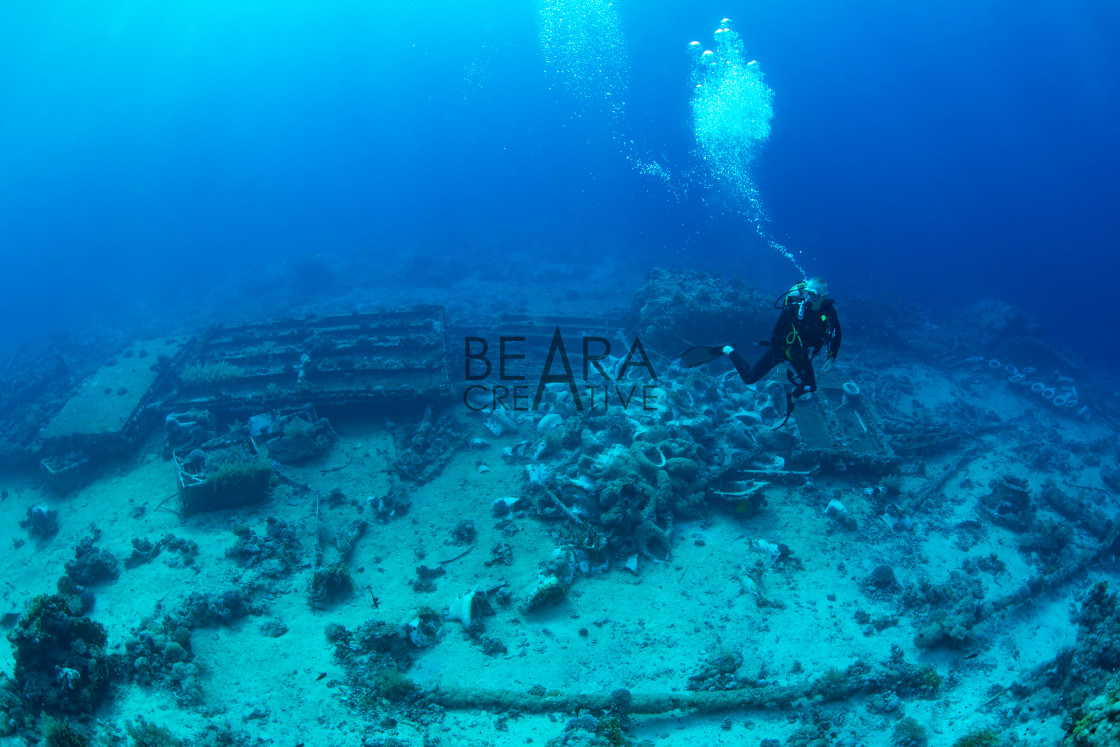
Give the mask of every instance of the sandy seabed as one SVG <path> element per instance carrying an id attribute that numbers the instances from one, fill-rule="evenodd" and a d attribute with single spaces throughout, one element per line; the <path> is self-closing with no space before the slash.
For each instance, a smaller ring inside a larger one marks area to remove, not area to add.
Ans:
<path id="1" fill-rule="evenodd" d="M 173 466 L 162 457 L 162 437 L 153 437 L 133 458 L 104 468 L 97 479 L 66 498 L 50 494 L 36 474 L 0 474 L 7 497 L 0 505 L 3 552 L 0 612 L 22 612 L 35 595 L 52 593 L 78 542 L 96 526 L 103 533 L 99 545 L 123 560 L 136 536 L 154 540 L 170 533 L 197 543 L 200 552 L 190 564 L 169 552 L 93 588 L 97 598 L 91 616 L 106 626 L 112 651 L 157 611 L 175 609 L 190 593 L 246 589 L 268 610 L 225 626 L 194 629 L 190 649 L 201 671 L 202 703 L 182 708 L 173 692 L 155 685 L 121 684 L 89 724 L 95 734 L 110 735 L 141 716 L 187 739 L 215 723 L 271 745 L 539 745 L 561 736 L 571 715 L 450 710 L 434 723 L 415 723 L 404 708 L 387 706 L 380 714 L 348 703 L 347 677 L 323 631 L 330 622 L 354 629 L 369 619 L 402 622 L 424 605 L 442 610 L 469 589 L 502 579 L 516 602 L 485 618 L 485 635 L 503 642 L 507 652 L 488 656 L 455 621 L 444 622 L 436 645 L 420 651 L 407 675 L 421 690 L 442 687 L 599 694 L 625 688 L 634 694 L 683 692 L 705 661 L 726 650 L 743 654 L 740 674 L 778 684 L 801 682 L 858 661 L 885 662 L 898 645 L 910 661 L 935 667 L 943 682 L 934 698 L 905 698 L 892 714 L 870 710 L 867 695 L 833 703 L 699 715 L 679 712 L 631 716 L 628 736 L 660 745 L 760 744 L 765 738 L 786 741 L 814 718 L 832 721 L 836 744 L 890 745 L 893 727 L 904 714 L 926 725 L 931 744 L 946 744 L 986 726 L 1031 745 L 1061 743 L 1060 716 L 1033 718 L 1030 703 L 995 694 L 1076 641 L 1075 607 L 1093 583 L 1116 574 L 1099 567 L 1012 613 L 979 626 L 966 650 L 916 647 L 919 619 L 898 612 L 896 596 L 868 594 L 866 579 L 879 564 L 891 565 L 900 587 L 942 582 L 968 558 L 998 556 L 1006 571 L 981 575 L 987 598 L 1004 596 L 1035 574 L 1013 531 L 991 524 L 973 546 L 962 550 L 954 526 L 977 518 L 977 503 L 995 477 L 1023 477 L 1034 490 L 1043 482 L 1101 486 L 1099 468 L 1075 454 L 1049 473 L 1027 465 L 1024 439 L 997 432 L 981 437 L 982 454 L 964 464 L 908 529 L 887 527 L 867 500 L 878 479 L 856 471 L 819 473 L 813 490 L 776 484 L 767 489 L 765 510 L 750 518 L 714 505 L 703 517 L 676 521 L 669 561 L 642 560 L 634 573 L 617 560 L 605 575 L 578 576 L 562 603 L 526 614 L 517 608 L 555 552 L 557 524 L 524 513 L 505 523 L 493 517 L 492 502 L 523 491 L 526 466 L 505 462 L 498 453 L 526 436 L 491 437 L 481 417 L 454 401 L 444 407 L 465 438 L 485 438 L 490 448 L 458 451 L 437 477 L 410 492 L 411 510 L 387 523 L 375 523 L 368 501 L 390 492 L 395 448 L 389 423 L 374 416 L 332 416 L 339 440 L 318 460 L 282 471 L 322 497 L 337 487 L 347 498 L 338 505 L 318 505 L 308 492 L 277 482 L 265 503 L 180 519 Z M 987 371 L 960 367 L 949 371 L 868 349 L 861 364 L 910 383 L 912 390 L 892 403 L 899 411 L 965 400 L 1005 421 L 1027 416 L 1038 437 L 1079 445 L 1115 437 L 1108 427 L 1050 412 Z M 260 569 L 240 567 L 226 556 L 240 524 L 263 536 L 269 516 L 290 523 L 310 549 L 322 524 L 342 527 L 364 517 L 372 522 L 350 557 L 355 592 L 321 612 L 309 606 L 307 567 L 279 580 L 263 578 Z M 766 573 L 765 604 L 745 576 L 761 559 L 756 540 L 787 544 L 799 562 Z M 58 510 L 60 532 L 44 542 L 31 537 L 18 523 L 39 502 Z M 434 592 L 413 591 L 418 564 L 444 567 Z M 453 542 L 452 531 L 462 519 L 472 521 L 477 533 L 472 550 Z M 825 513 L 833 496 L 843 502 L 856 524 L 847 529 Z M 839 366 L 822 381 L 827 386 L 860 377 L 860 366 Z M 509 543 L 513 565 L 488 565 L 492 546 Z M 957 454 L 949 452 L 927 460 L 925 475 L 934 475 Z M 900 478 L 903 495 L 921 490 L 924 475 Z M 0 670 L 13 672 L 12 651 L 0 646 Z M 867 627 L 867 619 L 898 618 L 880 631 Z M 275 620 L 287 629 L 276 638 L 261 629 Z"/>
<path id="2" fill-rule="evenodd" d="M 175 469 L 165 457 L 162 435 L 154 435 L 130 458 L 103 467 L 95 480 L 67 497 L 51 494 L 37 474 L 2 473 L 0 614 L 20 614 L 37 595 L 53 594 L 78 543 L 98 527 L 101 547 L 124 560 L 137 537 L 155 541 L 170 533 L 198 544 L 192 562 L 170 551 L 93 588 L 92 617 L 109 629 L 109 650 L 118 654 L 148 619 L 181 607 L 188 596 L 243 589 L 263 611 L 226 625 L 194 628 L 189 640 L 201 695 L 186 707 L 177 690 L 159 684 L 115 683 L 111 697 L 83 726 L 112 744 L 129 744 L 122 727 L 142 717 L 196 742 L 209 726 L 228 727 L 248 744 L 338 746 L 608 744 L 565 726 L 576 713 L 413 708 L 407 703 L 357 704 L 350 676 L 325 634 L 329 624 L 354 630 L 372 618 L 397 626 L 427 607 L 442 611 L 471 589 L 504 581 L 514 601 L 484 618 L 485 636 L 504 644 L 505 653 L 488 654 L 453 619 L 442 623 L 436 644 L 416 651 L 407 677 L 420 688 L 599 695 L 622 689 L 640 695 L 689 693 L 690 678 L 723 654 L 740 654 L 739 681 L 795 686 L 864 662 L 883 663 L 899 652 L 915 666 L 932 666 L 942 682 L 933 694 L 898 697 L 889 709 L 870 692 L 827 703 L 801 699 L 788 708 L 741 709 L 704 714 L 680 711 L 628 717 L 627 738 L 666 747 L 714 745 L 896 745 L 897 722 L 909 716 L 925 727 L 929 745 L 944 745 L 988 727 L 1009 744 L 1058 745 L 1063 738 L 1062 713 L 1034 709 L 1031 697 L 1013 697 L 1006 689 L 1076 642 L 1079 605 L 1095 582 L 1117 576 L 1115 560 L 1103 559 L 1058 588 L 976 626 L 963 647 L 915 645 L 927 616 L 902 609 L 903 590 L 943 584 L 967 562 L 997 556 L 1003 570 L 977 573 L 985 599 L 1005 598 L 1038 573 L 1039 561 L 1020 548 L 1021 534 L 983 519 L 981 504 L 994 479 L 1024 478 L 1033 494 L 1048 480 L 1113 517 L 1118 506 L 1101 479 L 1100 443 L 1117 443 L 1111 427 L 1055 410 L 981 365 L 938 366 L 920 355 L 847 343 L 836 369 L 820 378 L 824 387 L 854 381 L 871 397 L 880 381 L 906 382 L 878 401 L 898 418 L 920 420 L 943 405 L 960 404 L 1011 427 L 987 429 L 970 439 L 973 455 L 903 525 L 888 526 L 872 497 L 885 479 L 864 469 L 822 470 L 807 485 L 774 483 L 765 490 L 766 505 L 757 515 L 740 514 L 712 496 L 701 515 L 674 521 L 669 560 L 640 559 L 634 572 L 616 557 L 607 573 L 578 575 L 561 603 L 527 613 L 518 608 L 556 552 L 563 523 L 525 511 L 500 521 L 491 510 L 496 499 L 525 493 L 526 463 L 502 459 L 501 449 L 538 436 L 533 419 L 522 421 L 520 432 L 496 438 L 484 428 L 484 417 L 455 400 L 439 405 L 463 439 L 486 439 L 488 449 L 457 449 L 435 479 L 408 487 L 410 511 L 387 522 L 376 522 L 372 505 L 393 489 L 394 430 L 406 421 L 399 414 L 328 412 L 339 439 L 312 463 L 283 467 L 264 503 L 180 518 Z M 310 553 L 324 531 L 339 532 L 360 519 L 371 523 L 348 558 L 354 593 L 319 611 L 309 604 Z M 273 577 L 226 557 L 240 525 L 264 536 L 269 518 L 294 526 L 305 551 L 304 564 L 288 576 Z M 961 446 L 905 461 L 922 465 L 894 478 L 903 505 L 962 455 Z M 36 503 L 58 511 L 59 533 L 44 541 L 32 537 L 19 524 Z M 888 595 L 868 590 L 869 573 L 886 563 L 898 583 Z M 433 592 L 413 590 L 419 564 L 445 569 Z M 787 544 L 797 562 L 773 566 L 762 550 L 769 543 Z M 1093 547 L 1097 540 L 1075 526 L 1070 552 Z M 457 543 L 453 530 L 464 520 L 474 524 L 474 544 Z M 853 521 L 847 527 L 826 511 L 832 498 L 842 502 Z M 1042 467 L 1032 455 L 1042 442 L 1061 452 Z M 0 645 L 0 672 L 13 672 L 12 647 Z M 502 543 L 509 546 L 513 564 L 489 563 Z M 983 529 L 963 541 L 961 526 L 981 521 Z M 1041 518 L 1071 523 L 1039 504 Z M 26 745 L 24 737 L 0 737 L 0 745 Z M 338 488 L 344 501 L 316 501 Z M 628 289 L 615 288 L 614 299 L 624 305 Z M 764 587 L 755 582 L 760 564 L 766 567 Z"/>

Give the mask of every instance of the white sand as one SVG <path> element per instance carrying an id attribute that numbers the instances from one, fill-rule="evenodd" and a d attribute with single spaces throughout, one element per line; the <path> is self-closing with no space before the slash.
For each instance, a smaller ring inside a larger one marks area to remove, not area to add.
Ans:
<path id="1" fill-rule="evenodd" d="M 509 607 L 486 619 L 486 634 L 504 641 L 508 654 L 487 657 L 454 622 L 445 623 L 439 644 L 419 653 L 409 676 L 424 687 L 439 685 L 527 690 L 535 684 L 568 692 L 598 693 L 624 687 L 636 693 L 680 691 L 708 656 L 725 648 L 743 652 L 742 674 L 791 684 L 858 660 L 883 661 L 897 643 L 912 661 L 934 664 L 946 681 L 937 701 L 905 700 L 904 711 L 929 726 L 934 744 L 947 744 L 970 729 L 997 724 L 996 714 L 980 710 L 993 687 L 1004 687 L 1075 639 L 1069 606 L 1082 596 L 1090 580 L 1075 581 L 1051 597 L 977 629 L 981 641 L 972 660 L 951 651 L 918 652 L 910 619 L 869 636 L 853 616 L 860 609 L 876 618 L 897 613 L 893 600 L 872 601 L 859 584 L 876 565 L 889 562 L 904 585 L 924 575 L 939 584 L 967 558 L 996 553 L 1008 568 L 1004 575 L 981 574 L 989 597 L 1006 595 L 1031 573 L 1012 532 L 994 526 L 968 553 L 958 549 L 952 526 L 975 515 L 976 500 L 997 475 L 1022 475 L 1037 489 L 1045 475 L 1030 472 L 1013 454 L 1014 445 L 991 436 L 988 452 L 955 475 L 912 533 L 889 531 L 870 510 L 863 490 L 876 484 L 853 473 L 817 479 L 823 497 L 837 489 L 862 528 L 851 533 L 838 529 L 824 514 L 824 503 L 793 487 L 769 489 L 767 510 L 752 519 L 716 511 L 709 520 L 678 521 L 671 562 L 642 563 L 638 576 L 619 568 L 603 576 L 578 579 L 562 605 L 526 616 Z M 486 452 L 460 451 L 441 476 L 412 493 L 413 510 L 388 524 L 373 523 L 351 558 L 356 590 L 352 597 L 323 613 L 309 609 L 306 570 L 276 584 L 265 617 L 246 617 L 229 627 L 195 630 L 191 645 L 204 674 L 205 705 L 179 711 L 171 694 L 154 687 L 120 686 L 97 718 L 117 725 L 141 715 L 187 736 L 216 721 L 281 745 L 353 745 L 377 729 L 341 700 L 343 674 L 322 631 L 330 621 L 352 628 L 371 618 L 397 623 L 423 604 L 441 608 L 479 582 L 503 578 L 520 601 L 555 548 L 550 525 L 528 517 L 515 520 L 518 533 L 504 537 L 490 513 L 493 500 L 519 492 L 524 467 L 503 464 L 497 449 L 518 439 L 508 436 Z M 195 565 L 185 568 L 166 550 L 153 563 L 123 572 L 118 581 L 98 586 L 94 618 L 106 625 L 114 649 L 145 616 L 176 608 L 187 594 L 262 583 L 257 571 L 240 569 L 223 555 L 236 539 L 229 528 L 244 523 L 263 535 L 265 518 L 273 515 L 299 527 L 309 561 L 316 523 L 310 499 L 280 485 L 261 506 L 179 519 L 174 474 L 154 438 L 135 458 L 105 469 L 101 477 L 66 499 L 47 494 L 36 475 L 6 474 L 0 480 L 11 496 L 0 505 L 3 539 L 1 611 L 21 611 L 34 595 L 51 592 L 76 544 L 93 523 L 105 533 L 100 545 L 125 560 L 133 536 L 155 540 L 169 532 L 199 543 Z M 338 444 L 317 462 L 285 471 L 325 495 L 335 485 L 359 503 L 388 491 L 392 443 L 381 422 L 339 422 Z M 699 717 L 676 714 L 634 717 L 631 734 L 663 745 L 755 744 L 764 737 L 786 738 L 798 725 L 788 712 L 755 712 Z M 419 729 L 403 719 L 387 733 L 419 745 L 424 733 L 456 745 L 540 744 L 560 734 L 565 716 L 525 715 L 498 729 L 494 714 L 455 712 L 437 726 Z M 915 394 L 900 396 L 900 407 L 917 398 L 926 408 L 966 396 L 1007 418 L 1033 404 L 981 373 L 950 376 L 910 362 L 889 369 L 914 383 Z M 759 607 L 740 579 L 760 557 L 751 539 L 787 542 L 804 566 L 767 572 L 767 592 L 785 608 Z M 447 565 L 434 594 L 416 594 L 408 585 L 420 563 L 431 565 L 463 552 L 450 542 L 451 529 L 460 519 L 472 519 L 479 535 L 474 550 Z M 832 709 L 847 711 L 844 727 L 870 745 L 888 745 L 894 717 L 869 713 L 862 698 Z M 60 534 L 41 544 L 17 526 L 29 506 L 42 500 L 60 511 Z M 1043 415 L 1067 438 L 1085 442 L 1108 434 L 1103 427 Z M 1060 727 L 1055 719 L 1015 727 L 1032 744 L 1053 743 Z M 323 519 L 342 525 L 373 514 L 348 505 L 321 509 Z M 511 544 L 515 565 L 485 567 L 491 548 L 502 541 Z M 488 437 L 479 419 L 452 406 L 467 434 Z M 1072 458 L 1072 482 L 1098 484 L 1093 467 L 1084 468 Z M 261 635 L 259 625 L 269 619 L 281 621 L 289 631 L 278 639 Z M 0 669 L 13 671 L 10 647 L 0 645 Z M 934 475 L 947 456 L 931 460 L 927 474 Z M 904 489 L 920 489 L 921 479 L 906 478 Z M 344 470 L 322 474 L 351 460 Z"/>

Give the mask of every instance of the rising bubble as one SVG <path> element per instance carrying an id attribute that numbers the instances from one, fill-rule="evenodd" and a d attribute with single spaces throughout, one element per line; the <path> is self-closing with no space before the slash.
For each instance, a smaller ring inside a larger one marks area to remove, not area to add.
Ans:
<path id="1" fill-rule="evenodd" d="M 762 239 L 801 270 L 797 261 L 790 251 L 771 236 L 764 226 L 769 220 L 753 177 L 754 164 L 763 143 L 770 138 L 774 92 L 767 86 L 758 61 L 748 60 L 741 36 L 729 26 L 730 20 L 725 18 L 714 34 L 714 50 L 703 50 L 698 42 L 689 43 L 689 49 L 694 61 L 694 85 L 691 103 L 693 128 L 699 157 L 720 189 L 726 192 L 735 206 L 751 222 Z"/>

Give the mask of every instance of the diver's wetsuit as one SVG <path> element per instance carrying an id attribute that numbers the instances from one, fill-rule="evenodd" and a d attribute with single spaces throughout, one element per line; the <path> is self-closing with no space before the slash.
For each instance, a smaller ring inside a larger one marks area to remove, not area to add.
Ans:
<path id="1" fill-rule="evenodd" d="M 807 392 L 815 391 L 815 375 L 811 361 L 814 356 L 827 345 L 829 359 L 837 355 L 841 340 L 841 331 L 833 299 L 824 299 L 816 312 L 807 301 L 803 306 L 800 302 L 786 305 L 772 331 L 769 347 L 752 367 L 748 367 L 746 360 L 736 349 L 729 356 L 741 378 L 748 385 L 757 382 L 775 366 L 782 362 L 790 362 L 797 376 L 790 378 L 795 387 L 789 396 L 795 400 Z M 804 308 L 803 318 L 798 319 L 799 311 Z"/>

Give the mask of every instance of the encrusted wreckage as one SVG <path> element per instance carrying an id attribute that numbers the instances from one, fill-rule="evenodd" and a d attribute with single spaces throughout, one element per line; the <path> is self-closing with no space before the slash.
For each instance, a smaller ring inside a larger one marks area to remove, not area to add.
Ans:
<path id="1" fill-rule="evenodd" d="M 231 463 L 253 466 L 254 475 L 243 475 L 254 488 L 237 502 L 252 502 L 267 483 L 270 459 L 289 464 L 321 454 L 336 438 L 328 420 L 318 416 L 315 408 L 392 403 L 432 403 L 450 395 L 446 332 L 442 306 L 420 306 L 408 309 L 211 328 L 195 339 L 167 338 L 131 343 L 94 370 L 70 391 L 47 422 L 35 431 L 20 426 L 17 398 L 60 388 L 42 370 L 68 374 L 66 366 L 38 364 L 18 374 L 28 380 L 4 399 L 14 412 L 4 413 L 3 457 L 6 462 L 37 461 L 45 482 L 61 495 L 74 491 L 94 477 L 102 460 L 130 452 L 155 423 L 162 420 L 166 431 L 166 456 L 174 458 L 186 513 L 231 504 L 217 495 L 200 501 L 198 487 L 205 481 L 214 492 L 214 472 L 226 478 Z M 216 440 L 219 426 L 237 425 L 239 444 Z M 215 455 L 241 448 L 233 462 Z M 222 487 L 216 495 L 234 493 Z M 37 414 L 51 404 L 41 403 Z"/>

